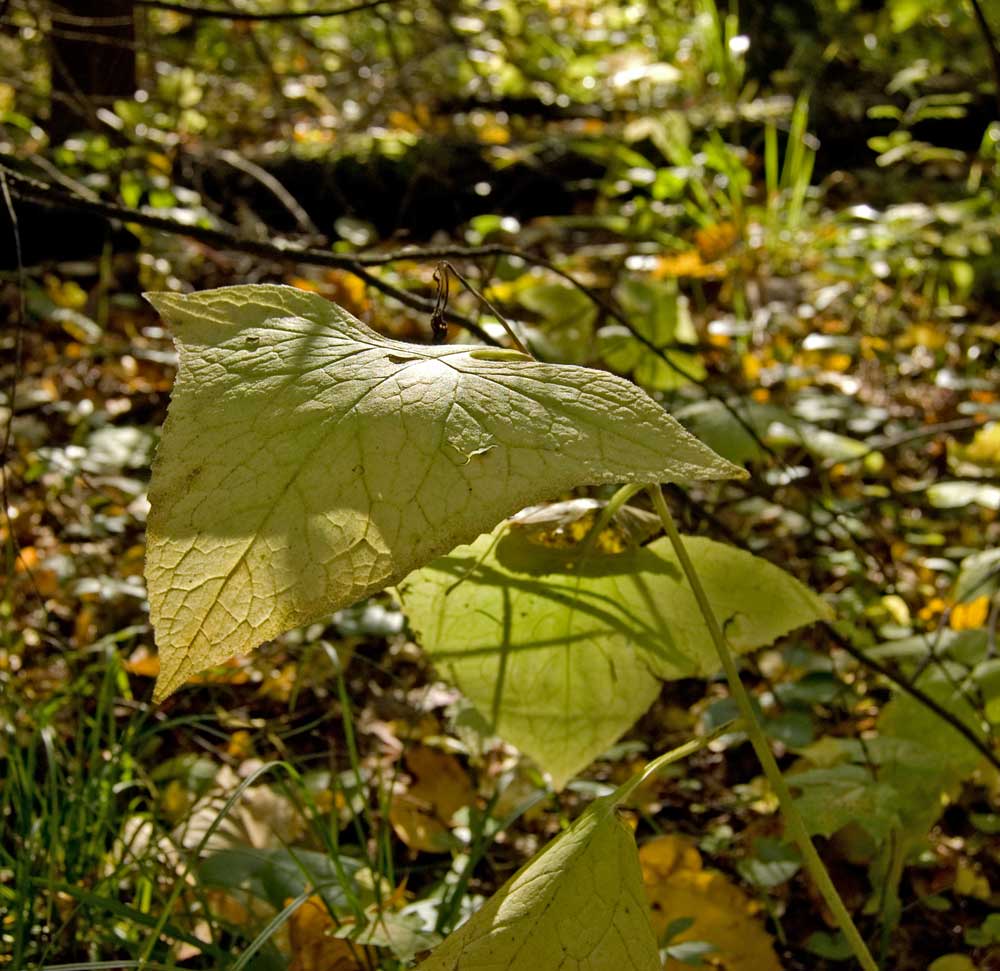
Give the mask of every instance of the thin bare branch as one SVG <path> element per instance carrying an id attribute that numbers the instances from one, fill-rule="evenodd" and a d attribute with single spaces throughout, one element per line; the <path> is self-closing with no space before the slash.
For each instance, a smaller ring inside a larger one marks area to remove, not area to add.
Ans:
<path id="1" fill-rule="evenodd" d="M 430 315 L 434 309 L 434 301 L 401 289 L 374 275 L 352 256 L 303 246 L 285 241 L 272 242 L 242 238 L 222 230 L 195 224 L 189 225 L 143 210 L 130 208 L 102 201 L 93 201 L 44 182 L 26 176 L 0 163 L 0 172 L 6 174 L 12 196 L 47 207 L 82 212 L 105 219 L 140 225 L 169 234 L 186 236 L 219 248 L 251 253 L 279 261 L 329 267 L 341 269 L 404 305 Z M 444 318 L 472 333 L 485 343 L 495 346 L 501 346 L 476 323 L 461 315 L 446 310 Z"/>
<path id="2" fill-rule="evenodd" d="M 835 644 L 864 666 L 884 677 L 898 689 L 911 697 L 939 717 L 960 734 L 998 770 L 1000 770 L 1000 756 L 990 747 L 989 743 L 979 736 L 966 724 L 924 691 L 909 680 L 866 654 L 842 635 L 832 625 L 826 624 L 825 629 Z"/>
<path id="3" fill-rule="evenodd" d="M 326 18 L 337 17 L 372 9 L 392 1 L 390 0 L 366 0 L 360 3 L 341 7 L 306 10 L 274 12 L 252 12 L 171 2 L 171 0 L 135 0 L 135 6 L 183 14 L 196 18 L 209 18 L 248 22 L 287 21 L 315 18 Z"/>

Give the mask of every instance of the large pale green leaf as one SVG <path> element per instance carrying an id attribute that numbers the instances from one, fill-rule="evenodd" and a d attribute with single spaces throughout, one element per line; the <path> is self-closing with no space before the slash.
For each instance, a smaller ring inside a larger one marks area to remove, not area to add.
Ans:
<path id="1" fill-rule="evenodd" d="M 618 794 L 599 799 L 567 830 L 510 879 L 471 919 L 454 933 L 418 967 L 417 971 L 659 971 L 661 964 L 642 884 L 642 877 L 631 831 L 616 814 Z"/>
<path id="2" fill-rule="evenodd" d="M 444 676 L 456 683 L 500 735 L 531 755 L 552 777 L 558 788 L 608 747 L 642 714 L 659 692 L 661 680 L 715 673 L 720 666 L 700 613 L 667 539 L 616 555 L 582 555 L 581 551 L 540 547 L 519 531 L 500 528 L 407 577 L 398 591 L 417 638 Z M 701 538 L 687 538 L 685 543 L 734 650 L 745 652 L 767 644 L 791 630 L 828 615 L 823 601 L 778 567 L 742 551 Z"/>
<path id="3" fill-rule="evenodd" d="M 741 471 L 697 442 L 644 393 L 612 375 L 582 368 L 540 364 L 514 353 L 468 346 L 415 346 L 383 338 L 331 303 L 314 294 L 277 286 L 244 286 L 187 295 L 153 294 L 149 299 L 172 327 L 180 356 L 180 370 L 151 481 L 146 575 L 161 664 L 155 697 L 163 698 L 195 673 L 395 582 L 417 566 L 475 536 L 515 510 L 581 484 L 740 476 Z"/>

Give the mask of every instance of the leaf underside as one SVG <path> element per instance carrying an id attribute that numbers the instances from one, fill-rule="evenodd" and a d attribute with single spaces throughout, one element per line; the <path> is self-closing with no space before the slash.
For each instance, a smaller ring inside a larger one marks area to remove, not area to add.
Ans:
<path id="1" fill-rule="evenodd" d="M 223 288 L 185 296 L 168 293 L 147 295 L 174 332 L 181 364 L 150 485 L 146 577 L 161 667 L 154 697 L 159 701 L 200 671 L 378 591 L 444 552 L 475 537 L 518 509 L 580 485 L 741 477 L 744 473 L 699 443 L 639 388 L 602 371 L 523 360 L 488 360 L 473 346 L 422 347 L 384 338 L 320 296 L 287 287 L 259 285 Z"/>

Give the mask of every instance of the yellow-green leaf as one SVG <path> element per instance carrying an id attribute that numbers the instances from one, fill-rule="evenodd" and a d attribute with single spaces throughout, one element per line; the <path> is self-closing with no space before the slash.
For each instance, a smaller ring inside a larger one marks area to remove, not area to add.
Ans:
<path id="1" fill-rule="evenodd" d="M 508 514 L 577 485 L 741 476 L 742 472 L 696 441 L 646 395 L 622 379 L 584 368 L 482 358 L 480 347 L 421 347 L 386 339 L 316 294 L 279 286 L 242 286 L 186 295 L 163 293 L 148 297 L 174 331 L 181 364 L 151 483 L 146 576 L 161 665 L 155 696 L 161 700 L 196 672 L 375 592 L 456 545 L 470 541 Z"/>
<path id="2" fill-rule="evenodd" d="M 559 787 L 607 748 L 642 714 L 659 692 L 661 680 L 716 674 L 720 666 L 700 612 L 667 538 L 614 555 L 583 555 L 580 547 L 568 550 L 537 545 L 523 531 L 500 528 L 409 576 L 398 589 L 416 636 L 444 676 L 455 682 L 500 735 L 534 758 Z M 734 649 L 742 653 L 768 644 L 791 630 L 830 615 L 823 601 L 780 568 L 742 551 L 701 538 L 689 537 L 684 542 Z"/>
<path id="3" fill-rule="evenodd" d="M 567 830 L 509 880 L 470 920 L 456 931 L 419 966 L 418 971 L 593 971 L 660 971 L 660 959 L 642 886 L 642 878 L 631 830 L 617 817 L 617 794 L 599 799 Z"/>

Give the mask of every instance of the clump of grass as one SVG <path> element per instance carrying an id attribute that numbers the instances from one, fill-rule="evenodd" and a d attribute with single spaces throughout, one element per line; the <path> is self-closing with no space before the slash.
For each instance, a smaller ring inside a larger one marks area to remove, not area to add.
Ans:
<path id="1" fill-rule="evenodd" d="M 145 706 L 134 701 L 114 644 L 105 644 L 85 656 L 66 659 L 73 676 L 54 694 L 28 705 L 13 686 L 0 705 L 0 910 L 4 915 L 0 931 L 0 963 L 15 968 L 42 966 L 55 960 L 93 961 L 129 956 L 154 923 L 163 895 L 163 865 L 156 848 L 169 834 L 154 812 L 155 789 L 143 767 L 170 723 L 156 720 Z M 186 935 L 176 927 L 170 929 L 179 939 Z"/>

